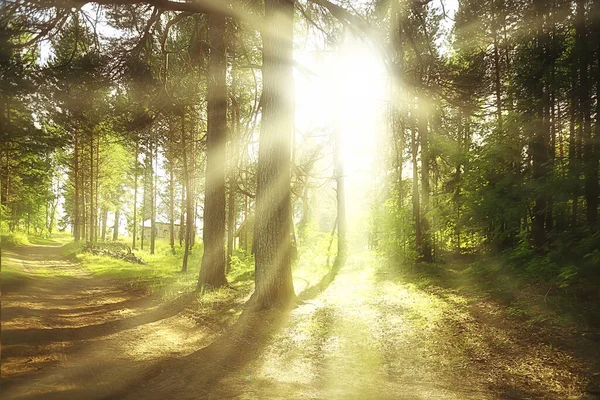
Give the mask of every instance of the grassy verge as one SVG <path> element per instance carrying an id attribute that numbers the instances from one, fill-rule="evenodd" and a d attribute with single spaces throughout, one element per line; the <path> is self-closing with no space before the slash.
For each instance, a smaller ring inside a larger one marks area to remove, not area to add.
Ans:
<path id="1" fill-rule="evenodd" d="M 30 244 L 29 238 L 26 234 L 18 232 L 9 232 L 11 233 L 0 234 L 0 241 L 2 249 L 9 249 Z"/>
<path id="2" fill-rule="evenodd" d="M 188 270 L 184 273 L 180 272 L 183 261 L 183 248 L 177 245 L 174 253 L 166 240 L 157 240 L 154 254 L 150 254 L 148 247 L 133 252 L 148 264 L 140 265 L 107 256 L 95 255 L 82 251 L 81 245 L 70 243 L 62 247 L 65 255 L 74 255 L 89 272 L 100 277 L 120 281 L 135 290 L 156 294 L 168 299 L 193 291 L 196 287 L 202 254 L 202 243 L 198 242 L 191 250 L 188 262 Z M 253 259 L 242 252 L 236 252 L 228 280 L 233 289 L 243 289 L 252 283 L 253 273 Z M 115 251 L 128 245 L 124 242 L 111 242 L 105 245 L 101 244 L 98 245 Z M 223 294 L 215 293 L 209 297 L 218 297 Z"/>
<path id="3" fill-rule="evenodd" d="M 600 309 L 598 302 L 598 286 L 588 284 L 584 289 L 575 285 L 565 286 L 555 280 L 547 281 L 536 279 L 527 271 L 516 267 L 499 256 L 474 256 L 469 258 L 458 259 L 436 264 L 418 264 L 410 270 L 403 271 L 403 278 L 418 288 L 426 291 L 441 288 L 455 290 L 473 299 L 489 298 L 506 306 L 509 314 L 527 323 L 535 324 L 545 322 L 567 327 L 576 327 L 583 330 L 599 329 Z"/>

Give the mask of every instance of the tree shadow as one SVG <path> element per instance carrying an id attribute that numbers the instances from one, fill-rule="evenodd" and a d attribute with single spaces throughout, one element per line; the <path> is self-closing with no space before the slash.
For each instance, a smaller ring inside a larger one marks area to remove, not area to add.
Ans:
<path id="1" fill-rule="evenodd" d="M 303 301 L 310 300 L 316 298 L 320 294 L 324 292 L 333 282 L 341 269 L 346 263 L 347 257 L 345 256 L 337 255 L 330 270 L 327 274 L 323 276 L 319 282 L 314 285 L 307 288 L 298 295 L 298 300 Z"/>
<path id="2" fill-rule="evenodd" d="M 101 399 L 130 398 L 159 399 L 169 398 L 188 399 L 198 399 L 207 398 L 217 384 L 224 378 L 236 374 L 251 362 L 258 360 L 272 338 L 285 324 L 289 315 L 289 310 L 280 310 L 258 311 L 248 309 L 243 312 L 235 323 L 223 334 L 209 345 L 185 357 L 163 361 L 155 365 L 145 374 L 132 382 L 124 388 L 101 397 Z M 224 389 L 231 392 L 221 394 L 225 398 L 235 397 L 237 388 Z"/>
<path id="3" fill-rule="evenodd" d="M 161 399 L 166 397 L 182 399 L 196 399 L 209 398 L 216 385 L 224 379 L 237 374 L 252 362 L 259 362 L 261 356 L 275 334 L 279 332 L 289 319 L 289 310 L 278 310 L 258 311 L 247 307 L 232 326 L 211 344 L 183 358 L 161 362 L 153 367 L 144 376 L 129 384 L 126 388 L 103 397 L 101 399 L 128 398 Z M 346 262 L 346 257 L 337 256 L 330 271 L 316 284 L 306 289 L 298 295 L 298 300 L 303 301 L 313 299 L 328 288 Z M 233 398 L 245 389 L 236 385 L 219 386 L 218 398 Z"/>
<path id="4" fill-rule="evenodd" d="M 39 344 L 51 342 L 82 340 L 90 339 L 115 333 L 124 330 L 151 323 L 174 316 L 182 311 L 189 303 L 193 295 L 190 294 L 179 297 L 172 301 L 159 305 L 156 309 L 145 312 L 143 314 L 97 324 L 87 325 L 71 328 L 57 328 L 45 329 L 41 328 L 23 329 L 6 329 L 2 330 L 2 337 L 3 347 L 7 346 L 32 343 Z M 2 355 L 6 355 L 5 350 Z"/>

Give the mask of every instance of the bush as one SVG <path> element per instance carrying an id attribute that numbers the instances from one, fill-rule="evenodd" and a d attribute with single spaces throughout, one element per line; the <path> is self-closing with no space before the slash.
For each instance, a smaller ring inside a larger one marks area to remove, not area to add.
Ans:
<path id="1" fill-rule="evenodd" d="M 29 244 L 28 236 L 23 233 L 17 232 L 12 232 L 10 233 L 0 235 L 0 242 L 3 249 L 12 248 Z"/>

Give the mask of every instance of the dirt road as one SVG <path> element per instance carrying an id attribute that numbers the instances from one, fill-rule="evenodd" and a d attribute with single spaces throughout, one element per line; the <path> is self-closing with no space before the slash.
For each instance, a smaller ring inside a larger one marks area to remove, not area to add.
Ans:
<path id="1" fill-rule="evenodd" d="M 93 277 L 80 266 L 64 257 L 59 246 L 27 246 L 14 251 L 3 253 L 3 264 L 22 269 L 26 276 L 3 285 L 1 311 L 2 332 L 1 398 L 6 399 L 56 398 L 65 399 L 98 398 L 107 395 L 134 380 L 147 368 L 159 360 L 186 355 L 208 340 L 206 330 L 196 329 L 196 324 L 182 312 L 185 302 L 161 303 L 156 299 L 120 288 L 112 282 Z"/>
<path id="2" fill-rule="evenodd" d="M 185 301 L 161 305 L 157 300 L 115 288 L 115 284 L 89 276 L 83 269 L 63 258 L 56 247 L 30 247 L 8 256 L 32 276 L 21 284 L 5 288 L 2 297 L 2 399 L 119 399 L 227 399 L 594 399 L 590 381 L 598 372 L 598 343 L 578 336 L 577 332 L 544 324 L 530 324 L 510 314 L 506 307 L 485 298 L 468 298 L 451 289 L 423 290 L 402 281 L 394 272 L 376 267 L 372 257 L 353 256 L 323 293 L 302 297 L 305 301 L 291 312 L 243 313 L 237 322 L 221 333 L 194 320 L 193 310 L 185 310 Z M 53 278 L 35 272 L 49 266 L 58 272 Z"/>

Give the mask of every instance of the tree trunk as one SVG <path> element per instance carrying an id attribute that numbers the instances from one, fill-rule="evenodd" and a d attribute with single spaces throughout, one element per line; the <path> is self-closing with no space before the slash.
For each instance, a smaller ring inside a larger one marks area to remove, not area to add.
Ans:
<path id="1" fill-rule="evenodd" d="M 74 241 L 78 243 L 81 239 L 80 212 L 80 208 L 79 205 L 80 201 L 80 197 L 79 170 L 79 141 L 78 128 L 75 128 L 74 141 L 73 171 L 74 177 L 74 229 L 73 227 L 74 235 Z"/>
<path id="2" fill-rule="evenodd" d="M 549 126 L 544 115 L 549 105 L 549 95 L 544 85 L 545 71 L 545 66 L 542 62 L 547 46 L 544 29 L 544 4 L 539 0 L 535 0 L 534 5 L 537 17 L 536 24 L 536 58 L 538 71 L 536 75 L 538 80 L 535 84 L 533 94 L 534 103 L 532 116 L 535 123 L 533 127 L 532 138 L 530 145 L 530 150 L 533 166 L 533 179 L 537 184 L 537 191 L 532 209 L 532 220 L 531 235 L 535 247 L 539 249 L 546 243 L 545 221 L 548 198 L 545 186 L 548 170 L 548 158 Z"/>
<path id="3" fill-rule="evenodd" d="M 105 207 L 102 208 L 101 223 L 101 241 L 104 242 L 106 241 L 107 221 L 108 213 L 108 209 Z"/>
<path id="4" fill-rule="evenodd" d="M 198 284 L 198 290 L 207 290 L 220 287 L 227 283 L 225 275 L 226 266 L 225 243 L 226 209 L 226 192 L 225 187 L 227 116 L 226 60 L 225 25 L 225 17 L 214 15 L 209 15 L 208 19 L 209 43 L 210 41 L 207 116 L 208 120 L 206 142 L 206 163 L 203 229 L 204 250 Z"/>
<path id="5" fill-rule="evenodd" d="M 346 259 L 348 246 L 347 237 L 346 201 L 345 200 L 345 185 L 344 166 L 342 154 L 342 148 L 340 126 L 339 115 L 337 115 L 333 134 L 334 134 L 334 174 L 336 182 L 337 223 L 338 237 L 338 246 L 336 260 L 336 264 L 339 265 L 343 264 Z"/>
<path id="6" fill-rule="evenodd" d="M 113 241 L 117 241 L 118 240 L 119 230 L 120 208 L 119 210 L 118 206 L 115 212 L 114 217 L 113 234 L 112 239 Z"/>
<path id="7" fill-rule="evenodd" d="M 90 133 L 90 152 L 89 150 L 90 158 L 90 172 L 89 183 L 90 185 L 89 190 L 90 194 L 89 201 L 89 241 L 93 246 L 94 242 L 95 219 L 94 210 L 94 170 L 93 166 L 94 156 L 93 135 L 94 134 Z"/>
<path id="8" fill-rule="evenodd" d="M 182 173 L 183 179 L 181 185 L 181 196 L 180 217 L 179 240 L 179 245 L 182 246 L 183 244 L 185 232 L 185 223 L 186 201 L 185 195 L 186 187 L 186 180 L 185 173 Z M 184 150 L 184 156 L 185 154 L 185 148 Z"/>
<path id="9" fill-rule="evenodd" d="M 175 231 L 174 226 L 175 222 L 174 207 L 175 198 L 174 189 L 175 184 L 174 177 L 174 155 L 172 149 L 172 143 L 170 138 L 169 141 L 169 156 L 170 156 L 168 161 L 169 165 L 169 240 L 171 249 L 173 254 L 175 254 Z"/>
<path id="10" fill-rule="evenodd" d="M 576 55 L 572 57 L 571 64 L 571 82 L 569 116 L 569 171 L 570 179 L 573 184 L 572 195 L 571 220 L 571 227 L 572 229 L 576 228 L 577 224 L 579 190 L 579 186 L 578 182 L 579 178 L 579 170 L 577 148 L 577 132 L 576 128 L 577 116 L 577 96 L 576 92 L 577 82 Z"/>
<path id="11" fill-rule="evenodd" d="M 263 42 L 263 103 L 257 174 L 256 219 L 254 240 L 255 266 L 255 292 L 252 299 L 256 308 L 265 309 L 288 306 L 295 301 L 291 269 L 292 242 L 291 233 L 292 222 L 290 182 L 291 176 L 291 143 L 293 131 L 293 76 L 292 69 L 294 0 L 265 0 L 265 25 L 262 32 Z"/>
<path id="12" fill-rule="evenodd" d="M 421 220 L 422 238 L 420 255 L 424 262 L 430 262 L 433 260 L 431 243 L 431 237 L 429 219 L 430 186 L 429 177 L 430 158 L 429 149 L 428 116 L 427 108 L 425 98 L 420 97 L 418 107 L 418 121 L 419 141 L 421 145 Z"/>
<path id="13" fill-rule="evenodd" d="M 153 151 L 153 143 L 151 138 L 150 141 L 150 147 L 149 151 L 150 157 L 150 190 L 151 212 L 151 233 L 150 254 L 154 254 L 155 250 L 156 234 L 156 188 L 157 168 L 153 167 L 155 162 L 157 165 L 157 150 L 155 147 Z"/>
<path id="14" fill-rule="evenodd" d="M 99 157 L 100 155 L 100 137 L 96 142 L 96 151 L 95 155 L 96 157 L 96 166 L 95 171 L 96 175 L 95 180 L 95 199 L 94 203 L 95 207 L 94 212 L 95 219 L 94 220 L 95 227 L 94 232 L 94 243 L 97 243 L 99 234 L 100 223 L 99 218 L 100 218 L 98 204 L 99 206 L 99 189 L 100 175 L 99 171 L 100 161 Z"/>
<path id="15" fill-rule="evenodd" d="M 133 229 L 132 227 L 133 234 L 132 249 L 134 250 L 136 249 L 137 229 L 137 204 L 138 182 L 138 167 L 139 145 L 139 141 L 136 136 L 136 143 L 134 165 L 134 191 L 133 208 L 134 206 L 133 213 Z"/>
<path id="16" fill-rule="evenodd" d="M 82 166 L 81 171 L 81 224 L 80 228 L 81 228 L 80 232 L 82 232 L 82 238 L 86 243 L 88 239 L 88 232 L 86 228 L 87 226 L 87 215 L 86 190 L 85 183 L 86 179 L 85 174 L 85 170 Z M 82 153 L 83 151 L 85 149 L 82 149 Z"/>
<path id="17" fill-rule="evenodd" d="M 498 24 L 494 1 L 493 0 L 491 5 L 493 25 L 492 29 L 493 33 L 493 51 L 494 73 L 494 80 L 496 103 L 497 124 L 499 132 L 503 132 L 502 104 L 501 81 L 500 59 L 498 37 Z"/>
<path id="18" fill-rule="evenodd" d="M 184 255 L 182 265 L 182 272 L 187 272 L 188 262 L 194 218 L 193 214 L 192 187 L 190 180 L 190 174 L 188 169 L 187 152 L 185 129 L 185 110 L 182 116 L 182 137 L 183 159 L 183 170 L 184 180 L 186 184 L 186 209 L 187 213 L 186 220 L 186 225 L 184 243 Z"/>
<path id="19" fill-rule="evenodd" d="M 231 267 L 231 262 L 233 254 L 234 244 L 234 238 L 236 221 L 235 194 L 233 183 L 230 177 L 230 182 L 228 192 L 228 210 L 227 233 L 227 272 L 229 272 Z"/>
<path id="20" fill-rule="evenodd" d="M 415 226 L 415 247 L 419 255 L 422 247 L 421 220 L 420 200 L 419 195 L 418 170 L 417 155 L 418 157 L 418 142 L 416 134 L 416 130 L 413 126 L 411 130 L 411 141 L 412 163 L 412 204 L 413 218 Z"/>

